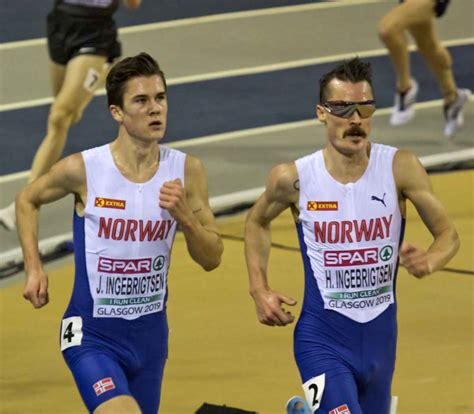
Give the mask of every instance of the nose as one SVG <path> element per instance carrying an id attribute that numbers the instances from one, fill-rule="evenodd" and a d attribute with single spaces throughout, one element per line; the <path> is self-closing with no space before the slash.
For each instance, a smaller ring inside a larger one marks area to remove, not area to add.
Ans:
<path id="1" fill-rule="evenodd" d="M 354 112 L 349 119 L 351 125 L 360 125 L 361 123 L 361 119 L 362 119 L 358 111 L 359 110 L 355 110 Z"/>
<path id="2" fill-rule="evenodd" d="M 162 113 L 161 112 L 162 108 L 159 102 L 153 100 L 149 111 L 150 115 L 154 115 Z"/>
<path id="3" fill-rule="evenodd" d="M 150 115 L 159 115 L 163 109 L 163 105 L 162 105 L 161 101 L 157 100 L 152 100 L 151 103 L 149 111 Z"/>

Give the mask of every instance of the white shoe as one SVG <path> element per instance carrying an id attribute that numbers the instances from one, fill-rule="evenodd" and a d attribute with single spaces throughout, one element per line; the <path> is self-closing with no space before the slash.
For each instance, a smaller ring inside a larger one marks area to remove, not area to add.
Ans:
<path id="1" fill-rule="evenodd" d="M 444 105 L 444 113 L 446 121 L 444 132 L 444 135 L 448 138 L 452 138 L 463 124 L 464 122 L 463 112 L 462 111 L 463 107 L 469 99 L 471 92 L 469 89 L 457 89 L 457 96 L 456 100 L 449 105 Z"/>
<path id="2" fill-rule="evenodd" d="M 0 209 L 0 226 L 4 227 L 6 230 L 11 231 L 15 230 L 16 226 L 15 205 L 15 203 L 13 203 L 8 206 L 2 209 Z"/>
<path id="3" fill-rule="evenodd" d="M 395 95 L 395 101 L 392 113 L 390 120 L 390 125 L 397 126 L 405 124 L 414 116 L 414 109 L 413 104 L 415 103 L 418 90 L 418 85 L 415 79 L 411 78 L 411 87 L 405 92 L 397 92 Z"/>

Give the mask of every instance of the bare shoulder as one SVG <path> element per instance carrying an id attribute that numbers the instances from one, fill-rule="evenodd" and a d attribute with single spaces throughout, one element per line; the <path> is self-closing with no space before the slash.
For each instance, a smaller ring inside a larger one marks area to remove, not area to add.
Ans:
<path id="1" fill-rule="evenodd" d="M 266 190 L 269 195 L 276 200 L 294 203 L 298 201 L 299 193 L 299 180 L 295 162 L 287 162 L 289 163 L 278 164 L 271 169 L 267 177 L 266 184 Z"/>
<path id="2" fill-rule="evenodd" d="M 417 156 L 411 152 L 406 150 L 398 150 L 395 155 L 393 163 L 393 172 L 397 187 L 402 193 L 404 193 L 417 187 L 423 187 L 430 186 L 428 177 L 426 171 Z"/>
<path id="3" fill-rule="evenodd" d="M 197 186 L 207 188 L 207 177 L 204 166 L 201 160 L 196 157 L 186 154 L 185 165 L 185 180 L 184 185 L 189 192 L 192 188 Z"/>
<path id="4" fill-rule="evenodd" d="M 394 167 L 395 171 L 399 170 L 403 170 L 407 168 L 414 167 L 421 164 L 419 160 L 414 153 L 411 152 L 411 151 L 399 149 L 395 154 L 394 161 Z"/>
<path id="5" fill-rule="evenodd" d="M 55 168 L 55 173 L 60 175 L 66 180 L 75 186 L 80 186 L 86 183 L 86 174 L 84 161 L 81 153 L 75 153 L 61 160 L 53 167 L 52 172 Z"/>
<path id="6" fill-rule="evenodd" d="M 187 154 L 186 153 L 185 166 L 185 171 L 186 175 L 191 175 L 197 173 L 203 172 L 204 171 L 204 167 L 202 161 L 198 158 L 194 156 Z"/>

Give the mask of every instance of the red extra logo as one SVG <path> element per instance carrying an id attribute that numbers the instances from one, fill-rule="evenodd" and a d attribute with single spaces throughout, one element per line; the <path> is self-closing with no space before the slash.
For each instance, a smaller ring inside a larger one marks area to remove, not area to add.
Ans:
<path id="1" fill-rule="evenodd" d="M 350 411 L 347 405 L 345 404 L 329 411 L 329 414 L 350 414 Z"/>
<path id="2" fill-rule="evenodd" d="M 98 266 L 98 271 L 103 273 L 124 274 L 136 274 L 147 273 L 151 272 L 152 268 L 152 258 L 130 259 L 114 259 L 102 257 L 99 257 Z"/>
<path id="3" fill-rule="evenodd" d="M 126 205 L 126 201 L 124 200 L 111 199 L 99 197 L 95 197 L 95 207 L 104 208 L 120 209 L 125 210 Z"/>
<path id="4" fill-rule="evenodd" d="M 330 267 L 358 266 L 363 265 L 378 264 L 378 248 L 364 248 L 366 249 L 344 250 L 326 250 L 323 257 L 324 259 L 324 266 Z"/>
<path id="5" fill-rule="evenodd" d="M 115 389 L 115 386 L 113 381 L 111 377 L 107 377 L 107 378 L 102 379 L 97 382 L 93 385 L 94 390 L 97 396 L 98 396 L 109 390 Z"/>
<path id="6" fill-rule="evenodd" d="M 307 210 L 310 211 L 337 211 L 338 209 L 338 202 L 336 201 L 308 201 L 307 204 Z"/>

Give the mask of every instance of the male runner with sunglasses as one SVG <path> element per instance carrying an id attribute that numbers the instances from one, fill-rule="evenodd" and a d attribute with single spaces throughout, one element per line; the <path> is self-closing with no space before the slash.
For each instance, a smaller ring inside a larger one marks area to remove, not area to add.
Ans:
<path id="1" fill-rule="evenodd" d="M 391 402 L 391 384 L 394 368 L 397 331 L 395 286 L 399 257 L 409 273 L 420 278 L 442 268 L 455 254 L 459 246 L 457 233 L 443 206 L 433 193 L 426 172 L 416 157 L 409 152 L 370 142 L 371 119 L 375 106 L 369 65 L 356 58 L 337 67 L 320 79 L 320 102 L 316 109 L 318 118 L 326 125 L 327 141 L 324 149 L 292 162 L 275 166 L 268 175 L 264 193 L 249 212 L 246 225 L 245 248 L 251 293 L 261 323 L 272 326 L 284 326 L 294 321 L 294 316 L 282 307 L 296 304 L 294 299 L 270 288 L 267 278 L 267 268 L 271 242 L 270 225 L 272 220 L 290 206 L 295 220 L 303 259 L 305 275 L 305 291 L 303 307 L 294 335 L 294 351 L 309 406 L 318 413 L 388 414 Z M 427 250 L 407 243 L 402 244 L 407 198 L 414 204 L 435 240 Z"/>

